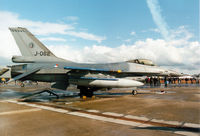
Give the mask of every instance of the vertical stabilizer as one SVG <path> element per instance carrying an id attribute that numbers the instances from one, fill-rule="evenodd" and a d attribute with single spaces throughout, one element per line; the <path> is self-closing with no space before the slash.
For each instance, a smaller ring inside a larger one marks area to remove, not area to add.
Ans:
<path id="1" fill-rule="evenodd" d="M 44 56 L 47 56 L 56 57 L 53 53 L 42 44 L 33 34 L 29 32 L 26 28 L 17 27 L 15 28 L 9 28 L 19 48 L 22 55 L 23 56 L 39 56 L 37 57 L 42 56 L 40 57 Z"/>

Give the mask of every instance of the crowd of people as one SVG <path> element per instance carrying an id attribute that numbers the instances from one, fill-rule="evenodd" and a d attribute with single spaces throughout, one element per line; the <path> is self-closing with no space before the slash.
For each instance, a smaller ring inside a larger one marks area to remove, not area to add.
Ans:
<path id="1" fill-rule="evenodd" d="M 183 79 L 176 77 L 148 77 L 145 79 L 145 83 L 146 85 L 155 86 L 161 86 L 159 85 L 164 84 L 167 88 L 167 85 L 172 84 L 198 84 L 200 83 L 200 79 L 192 78 L 181 78 Z"/>

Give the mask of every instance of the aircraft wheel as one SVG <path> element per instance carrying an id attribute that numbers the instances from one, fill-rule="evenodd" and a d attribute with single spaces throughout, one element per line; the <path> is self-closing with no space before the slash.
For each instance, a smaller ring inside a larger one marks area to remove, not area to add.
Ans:
<path id="1" fill-rule="evenodd" d="M 84 87 L 80 89 L 80 97 L 82 98 L 84 96 L 88 97 L 92 97 L 93 95 L 93 91 L 90 89 Z"/>
<path id="2" fill-rule="evenodd" d="M 94 96 L 93 95 L 93 91 L 89 89 L 88 88 L 87 95 L 85 96 L 90 97 Z"/>
<path id="3" fill-rule="evenodd" d="M 22 84 L 21 82 L 20 87 L 24 87 L 25 86 L 23 82 Z"/>
<path id="4" fill-rule="evenodd" d="M 137 94 L 137 90 L 133 90 L 132 93 L 132 95 L 136 95 Z"/>
<path id="5" fill-rule="evenodd" d="M 82 89 L 80 89 L 80 95 L 79 93 L 80 97 L 81 98 L 85 95 L 85 91 Z"/>

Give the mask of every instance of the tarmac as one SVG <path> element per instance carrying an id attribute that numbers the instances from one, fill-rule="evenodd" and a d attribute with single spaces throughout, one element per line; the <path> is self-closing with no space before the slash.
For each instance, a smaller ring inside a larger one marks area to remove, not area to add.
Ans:
<path id="1" fill-rule="evenodd" d="M 101 91 L 95 92 L 95 98 L 90 98 L 82 99 L 78 97 L 77 90 L 71 87 L 69 92 L 65 91 L 59 91 L 60 99 L 57 99 L 55 96 L 44 93 L 40 95 L 31 96 L 32 92 L 37 92 L 43 88 L 48 87 L 48 85 L 29 85 L 23 88 L 16 85 L 2 85 L 0 88 L 0 136 L 23 136 L 27 135 L 32 136 L 64 136 L 68 135 L 73 136 L 102 136 L 108 135 L 123 136 L 135 135 L 144 136 L 148 135 L 149 136 L 161 135 L 166 136 L 170 135 L 200 136 L 200 85 L 192 85 L 170 86 L 166 88 L 162 86 L 152 88 L 148 86 L 138 89 L 138 94 L 133 96 L 131 93 L 132 89 L 113 89 L 110 91 Z"/>

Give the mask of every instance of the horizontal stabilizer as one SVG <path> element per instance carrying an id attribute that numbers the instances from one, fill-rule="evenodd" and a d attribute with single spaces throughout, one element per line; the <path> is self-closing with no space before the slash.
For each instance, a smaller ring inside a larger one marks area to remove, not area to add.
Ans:
<path id="1" fill-rule="evenodd" d="M 40 69 L 41 68 L 38 68 L 34 69 L 19 75 L 13 78 L 12 79 L 12 80 L 7 81 L 10 82 L 22 79 L 30 75 L 39 71 Z"/>

